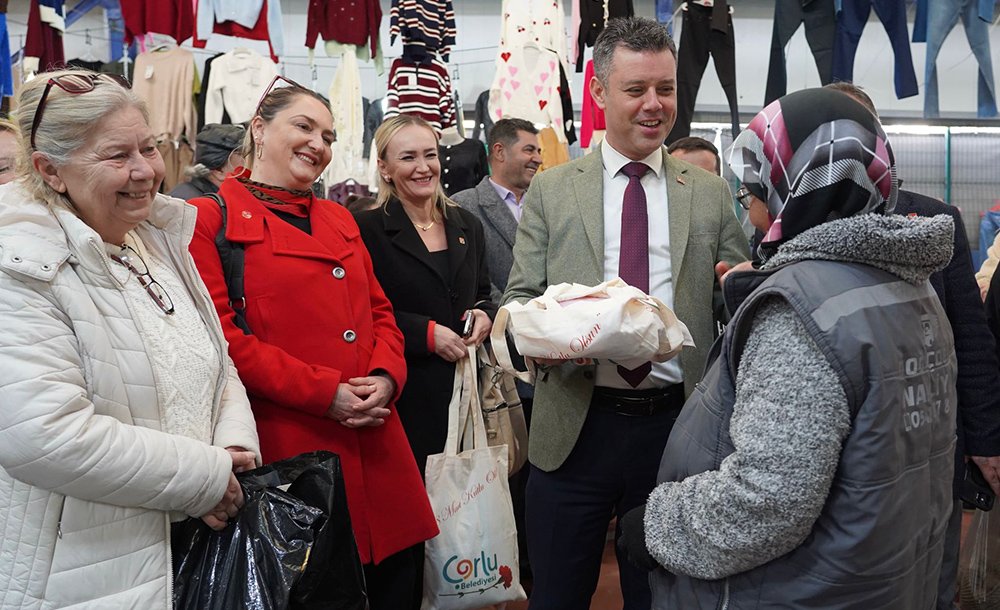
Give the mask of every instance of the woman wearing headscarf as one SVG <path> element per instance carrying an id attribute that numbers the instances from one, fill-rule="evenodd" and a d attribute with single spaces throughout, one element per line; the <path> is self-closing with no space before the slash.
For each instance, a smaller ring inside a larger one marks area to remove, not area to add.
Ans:
<path id="1" fill-rule="evenodd" d="M 194 229 L 196 212 L 181 201 L 157 193 L 165 174 L 145 105 L 122 79 L 86 71 L 43 72 L 20 89 L 18 109 L 18 179 L 0 188 L 0 533 L 0 608 L 136 608 L 166 610 L 172 607 L 171 525 L 192 515 L 221 530 L 242 506 L 242 491 L 232 471 L 253 467 L 258 441 L 249 402 L 227 352 L 222 330 L 187 248 Z"/>
<path id="2" fill-rule="evenodd" d="M 951 510 L 956 361 L 950 326 L 927 278 L 950 261 L 953 226 L 950 217 L 910 218 L 891 215 L 897 192 L 893 154 L 878 120 L 856 101 L 836 91 L 813 89 L 789 94 L 765 108 L 737 138 L 726 159 L 745 188 L 738 194 L 754 225 L 763 231 L 760 270 L 725 276 L 724 291 L 733 319 L 722 338 L 719 355 L 683 409 L 664 452 L 659 481 L 644 508 L 625 516 L 629 553 L 652 568 L 653 608 L 864 608 L 927 609 L 935 607 L 944 532 Z"/>

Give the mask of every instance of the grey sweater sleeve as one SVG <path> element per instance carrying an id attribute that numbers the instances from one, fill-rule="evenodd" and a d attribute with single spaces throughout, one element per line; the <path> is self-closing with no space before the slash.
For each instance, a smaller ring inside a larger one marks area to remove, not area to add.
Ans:
<path id="1" fill-rule="evenodd" d="M 722 461 L 720 469 L 695 475 L 679 482 L 659 484 L 649 497 L 645 515 L 646 544 L 651 554 L 669 571 L 704 579 L 719 579 L 757 567 L 796 548 L 806 538 L 824 506 L 839 460 L 842 444 L 850 429 L 850 414 L 847 399 L 838 378 L 789 305 L 775 296 L 764 302 L 756 314 L 741 360 L 736 382 L 736 400 L 729 430 L 736 451 Z"/>

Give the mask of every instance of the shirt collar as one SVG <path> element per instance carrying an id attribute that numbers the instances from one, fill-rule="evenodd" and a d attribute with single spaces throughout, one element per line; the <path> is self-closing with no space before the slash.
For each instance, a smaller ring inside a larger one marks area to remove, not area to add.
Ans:
<path id="1" fill-rule="evenodd" d="M 605 138 L 600 144 L 603 164 L 605 170 L 613 179 L 630 160 L 612 147 Z M 662 147 L 659 147 L 645 158 L 639 160 L 651 168 L 658 178 L 662 177 L 663 169 L 663 164 Z"/>
<path id="2" fill-rule="evenodd" d="M 516 205 L 520 205 L 514 193 L 496 182 L 490 177 L 489 182 L 503 201 L 511 203 Z"/>

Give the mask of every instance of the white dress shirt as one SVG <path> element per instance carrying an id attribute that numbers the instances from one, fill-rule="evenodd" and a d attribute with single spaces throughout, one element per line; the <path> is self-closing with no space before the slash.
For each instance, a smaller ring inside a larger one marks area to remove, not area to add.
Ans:
<path id="1" fill-rule="evenodd" d="M 659 299 L 669 307 L 673 309 L 673 291 L 669 236 L 669 216 L 666 174 L 661 147 L 641 161 L 652 169 L 640 180 L 646 196 L 648 221 L 649 267 L 649 294 Z M 621 245 L 621 221 L 624 193 L 629 181 L 628 177 L 620 171 L 630 160 L 617 151 L 606 140 L 601 143 L 603 169 L 604 263 L 604 279 L 609 280 L 619 277 L 619 256 Z M 682 376 L 679 359 L 674 358 L 664 363 L 653 363 L 651 373 L 636 389 L 646 389 L 659 387 L 682 382 Z M 601 363 L 597 367 L 595 384 L 599 386 L 623 389 L 634 389 L 617 373 L 617 366 L 612 363 Z"/>

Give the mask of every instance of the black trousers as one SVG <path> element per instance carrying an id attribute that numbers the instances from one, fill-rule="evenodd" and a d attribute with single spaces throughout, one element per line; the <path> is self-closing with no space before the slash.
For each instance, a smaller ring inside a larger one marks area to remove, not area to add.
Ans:
<path id="1" fill-rule="evenodd" d="M 517 529 L 518 553 L 520 568 L 520 574 L 522 585 L 528 590 L 531 586 L 532 576 L 527 548 L 527 542 L 525 518 L 525 497 L 530 468 L 526 464 L 521 470 L 509 479 L 515 523 Z M 530 435 L 530 425 L 533 397 L 520 396 L 523 410 Z"/>
<path id="2" fill-rule="evenodd" d="M 727 15 L 725 32 L 712 29 L 712 8 L 688 2 L 687 10 L 683 11 L 683 26 L 678 53 L 677 86 L 677 117 L 674 125 L 666 140 L 667 145 L 690 134 L 690 126 L 701 81 L 711 54 L 717 75 L 727 98 L 731 116 L 733 138 L 739 133 L 739 114 L 736 84 L 735 57 L 735 44 L 731 16 Z"/>
<path id="3" fill-rule="evenodd" d="M 421 590 L 417 583 L 422 583 L 422 571 L 423 543 L 392 554 L 378 564 L 371 563 L 363 565 L 370 610 L 405 610 L 409 608 L 419 608 L 420 600 L 416 598 Z"/>
<path id="4" fill-rule="evenodd" d="M 787 75 L 784 49 L 800 25 L 804 24 L 806 38 L 817 68 L 822 85 L 832 83 L 833 52 L 836 29 L 836 22 L 834 0 L 813 0 L 803 7 L 802 0 L 775 0 L 775 6 L 771 47 L 764 106 L 787 94 Z"/>
<path id="5" fill-rule="evenodd" d="M 534 581 L 530 610 L 587 610 L 596 589 L 610 520 L 644 503 L 654 487 L 664 446 L 682 403 L 682 398 L 674 409 L 647 416 L 625 416 L 591 407 L 573 451 L 560 468 L 547 473 L 532 465 L 528 480 L 526 517 L 528 546 Z M 622 556 L 618 561 L 625 610 L 648 610 L 652 604 L 647 573 L 634 567 Z"/>

